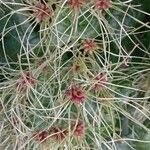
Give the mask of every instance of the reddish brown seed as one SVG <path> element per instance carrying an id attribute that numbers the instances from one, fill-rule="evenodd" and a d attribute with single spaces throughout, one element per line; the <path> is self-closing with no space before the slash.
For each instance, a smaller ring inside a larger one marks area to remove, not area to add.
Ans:
<path id="1" fill-rule="evenodd" d="M 75 65 L 71 65 L 68 67 L 69 71 L 73 72 L 74 74 L 74 72 L 77 73 L 81 71 L 81 67 L 80 64 L 76 63 Z"/>
<path id="2" fill-rule="evenodd" d="M 36 85 L 37 81 L 33 76 L 31 73 L 27 72 L 23 74 L 22 75 L 16 85 L 18 90 L 21 91 L 22 91 L 26 90 L 29 85 L 32 86 Z"/>
<path id="3" fill-rule="evenodd" d="M 40 131 L 40 132 L 33 134 L 33 137 L 37 140 L 41 142 L 45 142 L 47 139 L 48 135 L 47 131 Z"/>
<path id="4" fill-rule="evenodd" d="M 107 81 L 107 76 L 103 74 L 98 74 L 100 75 L 97 75 L 95 79 L 96 80 L 96 84 L 95 82 L 93 89 L 95 90 L 93 91 L 99 91 L 103 90 L 106 85 Z"/>
<path id="5" fill-rule="evenodd" d="M 76 64 L 73 69 L 74 69 L 75 72 L 79 72 L 80 70 L 80 65 L 78 64 Z"/>
<path id="6" fill-rule="evenodd" d="M 108 9 L 112 6 L 110 0 L 99 0 L 96 4 L 96 8 L 100 10 L 104 10 Z"/>
<path id="7" fill-rule="evenodd" d="M 89 52 L 89 53 L 95 51 L 98 47 L 97 43 L 92 39 L 85 39 L 83 43 L 83 47 L 84 51 Z"/>
<path id="8" fill-rule="evenodd" d="M 84 137 L 85 133 L 85 124 L 81 121 L 77 121 L 77 122 L 73 124 L 73 135 L 80 138 Z"/>
<path id="9" fill-rule="evenodd" d="M 35 5 L 34 15 L 39 21 L 44 20 L 47 18 L 51 17 L 52 16 L 52 12 L 51 9 L 44 4 L 40 3 L 39 3 Z"/>
<path id="10" fill-rule="evenodd" d="M 82 5 L 85 4 L 85 0 L 69 0 L 67 1 L 71 8 L 75 10 L 79 10 Z"/>
<path id="11" fill-rule="evenodd" d="M 73 85 L 70 87 L 71 88 L 66 91 L 66 95 L 68 96 L 71 101 L 77 104 L 79 104 L 85 101 L 85 97 L 86 99 L 85 94 L 83 88 L 79 85 Z"/>
<path id="12" fill-rule="evenodd" d="M 56 127 L 51 127 L 49 130 L 49 134 L 52 136 L 50 137 L 57 141 L 61 141 L 64 140 L 68 133 L 69 132 L 65 129 L 60 128 Z"/>

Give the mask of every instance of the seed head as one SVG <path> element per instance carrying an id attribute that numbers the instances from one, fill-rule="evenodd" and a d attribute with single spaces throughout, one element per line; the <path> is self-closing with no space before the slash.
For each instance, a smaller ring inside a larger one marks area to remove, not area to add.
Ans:
<path id="1" fill-rule="evenodd" d="M 56 127 L 53 127 L 49 129 L 49 132 L 52 138 L 57 141 L 61 141 L 64 140 L 68 133 L 69 132 L 65 129 L 60 128 Z"/>
<path id="2" fill-rule="evenodd" d="M 112 6 L 110 0 L 99 0 L 96 4 L 96 8 L 100 10 L 104 10 L 108 9 Z"/>
<path id="3" fill-rule="evenodd" d="M 98 74 L 100 75 L 97 75 L 95 79 L 96 80 L 96 84 L 95 82 L 93 89 L 95 90 L 93 91 L 99 91 L 103 90 L 106 84 L 107 80 L 107 76 L 103 74 Z"/>
<path id="4" fill-rule="evenodd" d="M 72 72 L 70 73 L 79 73 L 81 71 L 81 67 L 80 63 L 76 63 L 74 64 L 73 64 L 68 67 L 70 69 L 68 70 Z"/>
<path id="5" fill-rule="evenodd" d="M 79 85 L 73 85 L 70 87 L 71 88 L 67 90 L 66 94 L 72 102 L 77 103 L 75 104 L 79 104 L 85 101 L 85 94 L 83 88 Z"/>
<path id="6" fill-rule="evenodd" d="M 35 134 L 33 134 L 33 137 L 37 140 L 41 142 L 45 142 L 47 139 L 48 134 L 47 131 L 41 131 Z"/>
<path id="7" fill-rule="evenodd" d="M 82 138 L 84 136 L 85 132 L 85 124 L 81 121 L 78 120 L 77 122 L 73 124 L 73 135 L 77 137 Z"/>
<path id="8" fill-rule="evenodd" d="M 16 88 L 20 91 L 25 91 L 29 85 L 32 86 L 36 85 L 37 81 L 33 76 L 31 73 L 27 72 L 23 74 L 22 75 L 19 80 L 16 86 L 18 87 Z"/>
<path id="9" fill-rule="evenodd" d="M 51 9 L 44 4 L 40 3 L 39 3 L 34 6 L 36 7 L 34 11 L 34 15 L 39 21 L 46 20 L 44 19 L 48 18 L 52 16 L 52 12 Z"/>
<path id="10" fill-rule="evenodd" d="M 85 39 L 83 43 L 83 47 L 84 51 L 89 52 L 89 53 L 95 51 L 98 47 L 97 43 L 93 41 L 95 40 L 91 39 Z"/>
<path id="11" fill-rule="evenodd" d="M 79 10 L 81 6 L 85 3 L 85 0 L 68 0 L 68 3 L 73 10 Z"/>

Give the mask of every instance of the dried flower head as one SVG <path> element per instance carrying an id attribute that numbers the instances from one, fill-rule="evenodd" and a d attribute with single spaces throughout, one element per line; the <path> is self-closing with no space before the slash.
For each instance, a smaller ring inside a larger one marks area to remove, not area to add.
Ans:
<path id="1" fill-rule="evenodd" d="M 104 10 L 108 9 L 112 6 L 110 0 L 99 0 L 96 4 L 96 8 L 100 10 Z"/>
<path id="2" fill-rule="evenodd" d="M 47 18 L 51 17 L 52 16 L 52 12 L 51 9 L 44 4 L 40 3 L 36 4 L 35 7 L 36 7 L 34 11 L 34 15 L 39 21 L 44 20 Z"/>
<path id="3" fill-rule="evenodd" d="M 31 73 L 27 72 L 23 74 L 22 75 L 19 80 L 16 86 L 18 87 L 16 88 L 20 91 L 23 91 L 27 89 L 28 86 L 32 86 L 36 85 L 37 81 L 33 76 Z"/>
<path id="4" fill-rule="evenodd" d="M 67 90 L 66 94 L 72 102 L 77 103 L 75 104 L 79 104 L 83 102 L 84 100 L 85 102 L 85 94 L 83 88 L 79 85 L 73 85 L 70 87 L 71 88 Z"/>
<path id="5" fill-rule="evenodd" d="M 98 47 L 97 43 L 92 39 L 85 39 L 83 43 L 83 47 L 84 51 L 89 52 L 89 53 L 95 51 Z"/>
<path id="6" fill-rule="evenodd" d="M 80 72 L 81 67 L 80 64 L 76 64 L 73 66 L 73 70 L 76 72 Z"/>
<path id="7" fill-rule="evenodd" d="M 95 79 L 96 81 L 96 83 L 95 83 L 93 88 L 95 92 L 96 91 L 102 91 L 100 90 L 104 89 L 105 86 L 107 81 L 107 76 L 103 74 L 98 74 L 100 75 L 97 75 Z"/>
<path id="8" fill-rule="evenodd" d="M 68 0 L 68 3 L 73 10 L 79 10 L 81 6 L 85 3 L 85 0 Z"/>
<path id="9" fill-rule="evenodd" d="M 83 138 L 85 133 L 85 125 L 82 121 L 78 120 L 73 124 L 73 135 L 80 138 Z"/>
<path id="10" fill-rule="evenodd" d="M 48 136 L 48 132 L 46 131 L 40 131 L 40 132 L 33 134 L 33 137 L 37 140 L 41 142 L 45 142 L 46 141 Z"/>
<path id="11" fill-rule="evenodd" d="M 69 132 L 65 129 L 60 128 L 56 127 L 51 127 L 49 130 L 49 132 L 52 138 L 57 141 L 61 141 L 64 140 L 68 133 Z"/>
<path id="12" fill-rule="evenodd" d="M 70 65 L 69 66 L 69 71 L 71 71 L 73 73 L 82 73 L 86 70 L 85 69 L 84 70 L 85 66 L 81 57 L 76 57 L 78 58 L 74 59 L 74 62 Z M 77 55 L 78 55 L 78 54 L 77 53 Z"/>
<path id="13" fill-rule="evenodd" d="M 68 70 L 74 73 L 79 73 L 81 71 L 81 67 L 80 63 L 76 62 L 74 64 L 70 65 L 69 66 L 68 68 L 70 69 Z"/>

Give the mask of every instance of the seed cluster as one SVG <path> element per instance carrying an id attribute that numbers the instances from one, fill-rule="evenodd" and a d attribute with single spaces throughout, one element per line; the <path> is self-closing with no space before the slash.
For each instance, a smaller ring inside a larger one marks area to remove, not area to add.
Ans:
<path id="1" fill-rule="evenodd" d="M 99 44 L 97 40 L 93 38 L 86 38 L 81 40 L 81 42 L 79 42 L 80 46 L 81 47 L 76 47 L 78 52 L 75 53 L 75 57 L 73 62 L 71 66 L 69 63 L 69 69 L 71 73 L 71 83 L 69 80 L 68 85 L 70 86 L 66 87 L 65 85 L 61 87 L 63 87 L 65 92 L 62 94 L 63 99 L 70 103 L 72 103 L 75 108 L 73 108 L 78 110 L 72 113 L 74 113 L 75 117 L 74 117 L 76 121 L 70 121 L 69 124 L 68 128 L 64 128 L 63 125 L 58 126 L 60 125 L 57 124 L 53 126 L 48 129 L 43 130 L 43 129 L 36 131 L 38 132 L 34 131 L 33 130 L 32 139 L 41 143 L 44 143 L 49 140 L 53 140 L 59 142 L 63 141 L 69 137 L 70 136 L 72 136 L 81 139 L 85 137 L 85 128 L 86 124 L 85 119 L 80 119 L 85 117 L 78 116 L 80 117 L 76 116 L 79 112 L 78 111 L 81 107 L 84 102 L 86 102 L 88 96 L 86 91 L 99 92 L 106 89 L 108 80 L 107 81 L 107 76 L 105 73 L 101 73 L 97 75 L 97 73 L 94 73 L 92 77 L 87 71 L 85 70 L 89 68 L 83 68 L 87 65 L 81 63 L 90 62 L 90 57 L 99 50 Z M 29 87 L 35 88 L 37 84 L 38 78 L 35 78 L 32 72 L 33 71 L 28 71 L 24 73 L 23 73 L 19 79 L 16 85 L 18 91 L 26 91 Z M 51 18 L 52 19 L 54 12 L 51 7 L 49 7 L 44 3 L 40 3 L 40 2 L 34 5 L 33 15 L 41 24 L 41 22 Z M 72 13 L 76 13 L 76 11 L 80 11 L 85 5 L 86 4 L 86 0 L 67 0 L 67 8 L 72 9 Z M 94 9 L 101 10 L 105 10 L 111 7 L 111 4 L 109 0 L 99 0 L 94 3 Z M 45 59 L 42 59 L 37 61 L 36 67 L 38 66 L 39 70 L 43 73 L 50 69 L 50 67 Z M 81 83 L 76 83 L 76 81 L 74 81 L 75 76 L 79 76 L 82 75 L 82 76 L 86 75 L 91 84 L 89 85 L 84 85 Z M 54 87 L 51 91 L 52 91 L 56 92 Z M 49 81 L 46 83 L 44 84 L 49 84 Z M 57 81 L 53 83 L 58 84 Z M 48 36 L 50 35 L 46 35 L 46 39 Z M 52 87 L 56 85 L 54 84 L 53 85 Z M 44 79 L 45 83 L 46 79 Z M 52 72 L 54 71 L 53 69 Z M 39 85 L 42 86 L 44 85 Z M 47 90 L 46 88 L 45 91 Z"/>
<path id="2" fill-rule="evenodd" d="M 46 131 L 47 130 L 36 132 L 38 133 L 35 133 L 31 136 L 36 140 L 42 142 L 46 142 L 46 141 L 51 139 L 52 140 L 56 140 L 54 141 L 60 142 L 64 140 L 69 134 L 69 131 L 66 129 L 61 128 L 63 127 L 51 127 L 50 129 Z M 72 132 L 73 136 L 74 136 L 78 138 L 83 138 L 85 130 L 85 126 L 83 122 L 82 121 L 78 121 L 77 119 L 77 122 L 72 124 L 72 131 L 70 131 L 71 134 Z"/>

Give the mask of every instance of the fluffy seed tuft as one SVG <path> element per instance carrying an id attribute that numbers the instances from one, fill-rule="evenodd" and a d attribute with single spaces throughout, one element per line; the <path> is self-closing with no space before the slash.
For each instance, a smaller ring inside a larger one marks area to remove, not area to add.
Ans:
<path id="1" fill-rule="evenodd" d="M 81 6 L 85 3 L 85 0 L 68 0 L 68 3 L 73 10 L 79 10 Z"/>
<path id="2" fill-rule="evenodd" d="M 110 0 L 99 0 L 96 4 L 96 8 L 100 10 L 107 10 L 108 9 L 112 6 Z"/>
<path id="3" fill-rule="evenodd" d="M 51 9 L 44 4 L 40 3 L 39 3 L 34 6 L 36 7 L 34 11 L 34 16 L 40 21 L 44 20 L 52 16 L 52 13 Z"/>
<path id="4" fill-rule="evenodd" d="M 83 88 L 79 85 L 73 85 L 70 87 L 71 88 L 67 90 L 66 94 L 72 102 L 77 103 L 75 104 L 79 104 L 85 101 L 85 94 Z"/>
<path id="5" fill-rule="evenodd" d="M 85 124 L 81 121 L 78 120 L 77 122 L 73 124 L 73 131 L 74 129 L 73 135 L 80 138 L 83 138 L 85 133 Z"/>

